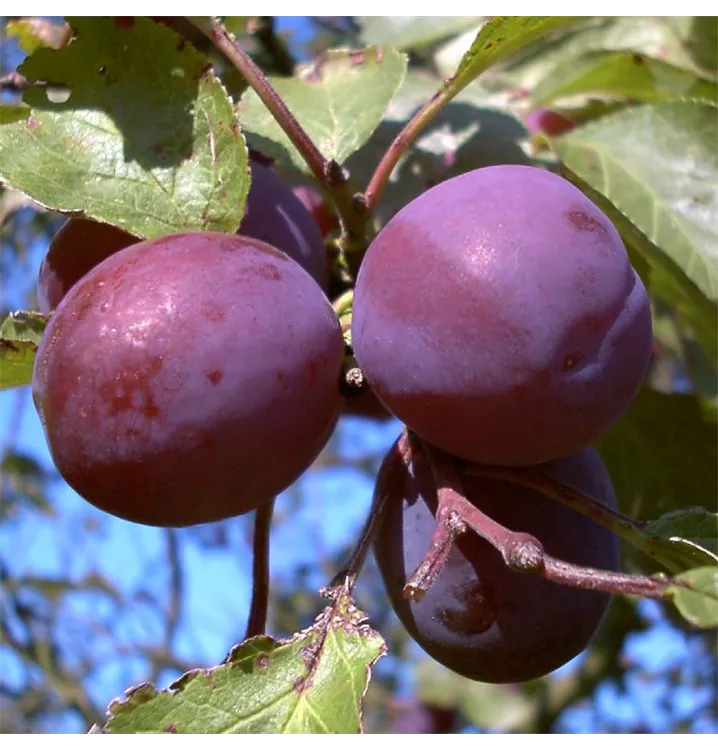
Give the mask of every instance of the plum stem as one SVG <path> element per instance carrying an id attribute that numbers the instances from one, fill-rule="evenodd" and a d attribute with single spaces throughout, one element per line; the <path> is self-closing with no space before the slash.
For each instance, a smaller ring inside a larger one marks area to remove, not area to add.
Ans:
<path id="1" fill-rule="evenodd" d="M 660 547 L 654 545 L 650 536 L 643 531 L 646 525 L 616 510 L 609 508 L 593 498 L 568 486 L 548 475 L 538 467 L 510 467 L 470 464 L 464 469 L 467 473 L 491 479 L 511 482 L 534 489 L 551 498 L 577 511 L 603 526 L 633 545 L 673 573 L 681 572 L 662 552 Z"/>
<path id="2" fill-rule="evenodd" d="M 432 536 L 429 547 L 423 559 L 403 588 L 404 597 L 416 603 L 420 601 L 436 579 L 447 560 L 458 536 L 466 531 L 466 525 L 456 512 L 450 509 L 450 505 L 447 501 L 447 493 L 442 493 L 437 512 L 437 523 Z"/>
<path id="3" fill-rule="evenodd" d="M 239 45 L 223 24 L 214 18 L 206 17 L 187 17 L 215 46 L 239 72 L 269 111 L 300 154 L 323 189 L 334 203 L 342 227 L 341 248 L 345 251 L 365 250 L 369 215 L 363 196 L 354 196 L 348 171 L 335 161 L 326 159 L 312 139 L 301 125 L 262 71 Z"/>
<path id="4" fill-rule="evenodd" d="M 252 579 L 253 583 L 252 597 L 245 638 L 248 638 L 265 633 L 267 618 L 269 594 L 269 571 L 270 529 L 274 506 L 274 499 L 255 510 L 253 545 Z"/>
<path id="5" fill-rule="evenodd" d="M 415 141 L 429 123 L 449 102 L 459 91 L 454 92 L 447 88 L 442 88 L 424 103 L 398 134 L 382 157 L 373 174 L 364 193 L 368 212 L 374 210 L 391 174 L 403 154 Z"/>
<path id="6" fill-rule="evenodd" d="M 361 532 L 354 550 L 349 560 L 333 578 L 326 590 L 329 591 L 344 587 L 348 594 L 352 591 L 383 518 L 387 508 L 387 501 L 391 494 L 391 486 L 383 486 L 383 492 L 375 494 L 372 506 Z M 398 449 L 403 452 L 408 450 L 408 434 L 406 429 L 398 441 Z"/>
<path id="7" fill-rule="evenodd" d="M 498 550 L 509 567 L 518 572 L 538 575 L 547 580 L 576 588 L 661 599 L 670 597 L 668 589 L 677 582 L 667 577 L 655 578 L 584 567 L 555 558 L 545 551 L 539 540 L 530 534 L 510 530 L 489 517 L 465 498 L 455 458 L 425 442 L 412 439 L 409 443 L 411 451 L 418 441 L 429 462 L 437 491 L 438 505 L 442 513 L 437 529 L 445 525 L 442 519 L 452 514 Z M 412 599 L 421 598 L 438 574 L 447 557 L 453 540 L 449 543 L 449 550 L 441 543 L 446 532 L 437 531 L 421 563 L 407 585 L 412 584 L 409 593 Z M 431 571 L 430 575 L 419 575 L 422 570 Z M 412 456 L 404 454 L 406 460 Z M 438 543 L 433 545 L 435 537 Z"/>

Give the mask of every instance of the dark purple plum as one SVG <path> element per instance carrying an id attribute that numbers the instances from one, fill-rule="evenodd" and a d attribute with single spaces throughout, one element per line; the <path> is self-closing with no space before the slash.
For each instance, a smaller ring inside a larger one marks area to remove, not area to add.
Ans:
<path id="1" fill-rule="evenodd" d="M 258 240 L 229 234 L 190 232 L 142 242 L 115 253 L 84 276 L 67 294 L 51 319 L 38 349 L 33 378 L 33 393 L 55 463 L 62 476 L 81 496 L 101 509 L 125 519 L 151 525 L 182 526 L 218 520 L 254 510 L 290 485 L 310 464 L 326 442 L 336 422 L 342 402 L 338 386 L 344 350 L 339 323 L 325 295 L 308 273 L 283 253 Z"/>
<path id="2" fill-rule="evenodd" d="M 246 204 L 246 211 L 239 230 L 241 234 L 261 240 L 283 251 L 309 272 L 324 290 L 328 282 L 328 267 L 326 251 L 320 229 L 312 215 L 284 181 L 267 167 L 252 159 L 250 164 L 252 180 Z"/>
<path id="3" fill-rule="evenodd" d="M 629 406 L 645 376 L 651 348 L 651 316 L 646 290 L 629 262 L 624 245 L 610 220 L 574 186 L 552 173 L 532 167 L 510 165 L 483 168 L 443 182 L 411 202 L 389 221 L 370 245 L 359 272 L 354 297 L 352 337 L 356 358 L 377 396 L 395 416 L 428 441 L 453 454 L 474 462 L 526 466 L 552 460 L 584 448 L 606 432 Z"/>
<path id="4" fill-rule="evenodd" d="M 448 668 L 470 679 L 495 683 L 518 682 L 541 677 L 569 661 L 586 647 L 599 625 L 611 600 L 609 595 L 549 582 L 535 575 L 511 571 L 494 547 L 470 530 L 461 536 L 436 580 L 418 604 L 404 598 L 401 591 L 428 548 L 435 525 L 437 497 L 430 469 L 422 454 L 413 459 L 408 469 L 395 445 L 383 461 L 375 492 L 386 497 L 388 506 L 375 540 L 375 554 L 392 606 L 409 633 L 428 654 Z M 612 534 L 586 517 L 530 488 L 471 475 L 464 466 L 461 477 L 466 498 L 490 517 L 510 529 L 535 535 L 549 554 L 572 563 L 605 570 L 617 568 L 617 543 Z M 588 449 L 545 465 L 548 474 L 614 509 L 616 504 L 610 479 L 596 451 Z"/>
<path id="5" fill-rule="evenodd" d="M 117 251 L 141 241 L 139 238 L 115 226 L 83 218 L 69 218 L 58 231 L 51 240 L 48 251 L 41 265 L 38 278 L 37 289 L 38 306 L 41 312 L 47 313 L 56 308 L 69 289 L 92 268 Z"/>

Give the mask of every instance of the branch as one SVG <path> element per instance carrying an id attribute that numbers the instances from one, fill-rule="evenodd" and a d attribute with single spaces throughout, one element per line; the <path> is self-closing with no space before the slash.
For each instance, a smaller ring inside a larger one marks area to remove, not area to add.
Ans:
<path id="1" fill-rule="evenodd" d="M 244 78 L 270 112 L 302 157 L 322 188 L 333 200 L 342 228 L 341 248 L 346 252 L 361 251 L 365 250 L 368 215 L 363 195 L 352 195 L 348 171 L 335 161 L 326 159 L 295 117 L 261 70 L 235 40 L 222 23 L 202 17 L 186 17 L 210 39 L 217 48 Z"/>
<path id="2" fill-rule="evenodd" d="M 382 486 L 386 490 L 381 494 L 375 493 L 373 503 L 369 514 L 360 534 L 359 539 L 350 559 L 335 576 L 326 588 L 324 592 L 330 592 L 335 589 L 344 587 L 349 594 L 354 586 L 363 566 L 368 552 L 372 544 L 385 513 L 388 499 L 391 493 L 383 482 L 376 481 L 376 487 Z M 409 438 L 408 432 L 405 430 L 399 440 L 399 450 L 406 452 Z"/>
<path id="3" fill-rule="evenodd" d="M 269 594 L 269 553 L 270 529 L 274 506 L 274 498 L 271 501 L 258 508 L 255 513 L 253 547 L 253 558 L 252 573 L 253 589 L 250 610 L 245 638 L 250 638 L 254 636 L 264 634 L 266 629 Z"/>
<path id="4" fill-rule="evenodd" d="M 576 588 L 660 599 L 666 599 L 666 590 L 676 582 L 668 578 L 655 578 L 602 570 L 581 566 L 558 559 L 545 552 L 541 543 L 533 535 L 508 529 L 486 515 L 465 498 L 454 458 L 422 441 L 421 445 L 429 461 L 437 492 L 438 502 L 444 513 L 454 512 L 458 518 L 498 550 L 509 567 L 518 572 L 534 574 L 553 582 L 572 586 Z M 431 569 L 436 565 L 441 565 L 440 557 L 444 551 L 430 545 L 420 565 Z M 425 581 L 419 576 L 413 583 L 412 593 L 414 597 L 421 597 L 431 584 L 431 580 Z"/>
<path id="5" fill-rule="evenodd" d="M 645 554 L 672 572 L 676 572 L 666 561 L 661 552 L 653 547 L 650 537 L 643 532 L 645 522 L 639 522 L 616 510 L 609 508 L 593 498 L 564 484 L 535 467 L 507 467 L 470 464 L 464 470 L 474 475 L 511 482 L 534 489 L 551 498 L 583 514 L 611 531 L 639 549 Z"/>
<path id="6" fill-rule="evenodd" d="M 368 212 L 373 212 L 393 170 L 403 154 L 415 141 L 429 123 L 446 105 L 453 98 L 454 94 L 448 94 L 446 89 L 441 89 L 432 96 L 414 115 L 395 138 L 381 159 L 372 176 L 365 192 Z"/>
<path id="7" fill-rule="evenodd" d="M 14 71 L 1 76 L 0 77 L 0 90 L 20 92 L 25 90 L 31 86 L 36 84 L 31 83 L 22 75 L 16 71 Z"/>

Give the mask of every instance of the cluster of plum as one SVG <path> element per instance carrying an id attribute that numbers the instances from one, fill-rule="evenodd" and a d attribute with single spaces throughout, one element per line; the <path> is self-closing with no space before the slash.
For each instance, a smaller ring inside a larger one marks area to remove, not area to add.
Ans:
<path id="1" fill-rule="evenodd" d="M 651 315 L 646 291 L 631 265 L 619 234 L 606 216 L 573 185 L 548 171 L 525 166 L 497 166 L 470 172 L 436 186 L 403 208 L 374 239 L 359 270 L 354 296 L 352 340 L 357 361 L 381 402 L 423 440 L 453 456 L 465 497 L 490 518 L 513 531 L 534 535 L 549 555 L 580 566 L 608 570 L 617 568 L 617 545 L 612 534 L 583 515 L 531 489 L 478 476 L 471 465 L 539 466 L 548 476 L 615 509 L 616 503 L 609 476 L 591 444 L 611 427 L 632 401 L 647 371 L 651 344 Z M 387 501 L 375 544 L 376 558 L 394 608 L 407 630 L 428 653 L 461 675 L 488 682 L 515 682 L 539 677 L 564 664 L 586 647 L 608 607 L 609 595 L 554 583 L 510 569 L 499 552 L 474 532 L 461 535 L 435 581 L 419 602 L 409 602 L 402 591 L 430 545 L 437 515 L 437 487 L 425 454 L 402 455 L 396 443 L 382 465 L 375 492 Z"/>
<path id="2" fill-rule="evenodd" d="M 146 525 L 181 526 L 218 520 L 256 509 L 284 490 L 303 473 L 326 443 L 345 404 L 340 388 L 346 348 L 339 321 L 326 295 L 329 269 L 321 231 L 305 206 L 268 168 L 254 162 L 247 211 L 237 234 L 190 232 L 143 241 L 111 226 L 73 218 L 56 235 L 40 272 L 38 298 L 44 311 L 54 310 L 38 351 L 33 380 L 34 397 L 58 471 L 79 494 L 105 511 Z M 651 323 L 647 295 L 611 222 L 578 189 L 552 173 L 533 167 L 501 166 L 477 170 L 439 184 L 406 206 L 379 232 L 365 255 L 355 284 L 351 331 L 353 352 L 376 398 L 422 440 L 456 458 L 467 499 L 509 529 L 533 533 L 551 555 L 583 566 L 610 569 L 618 565 L 614 537 L 587 518 L 529 489 L 472 475 L 471 464 L 541 465 L 548 474 L 613 507 L 616 503 L 606 470 L 590 445 L 614 423 L 633 398 L 645 374 L 650 353 Z M 471 678 L 502 683 L 545 675 L 584 649 L 609 604 L 605 594 L 562 586 L 511 571 L 493 547 L 473 533 L 462 534 L 435 582 L 419 603 L 408 602 L 401 591 L 430 543 L 438 497 L 432 473 L 418 453 L 407 463 L 395 444 L 384 460 L 375 491 L 388 499 L 375 542 L 376 557 L 395 611 L 418 643 L 443 664 Z"/>

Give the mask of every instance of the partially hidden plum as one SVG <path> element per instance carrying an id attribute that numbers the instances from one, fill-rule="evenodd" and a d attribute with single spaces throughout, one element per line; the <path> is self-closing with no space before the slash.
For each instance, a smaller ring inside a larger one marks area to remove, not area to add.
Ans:
<path id="1" fill-rule="evenodd" d="M 141 239 L 112 225 L 84 218 L 69 218 L 53 237 L 39 272 L 37 287 L 37 298 L 39 311 L 48 313 L 57 307 L 69 289 L 90 270 L 102 261 L 119 250 L 141 241 Z"/>
<path id="2" fill-rule="evenodd" d="M 608 218 L 572 184 L 550 172 L 533 167 L 506 165 L 479 169 L 441 183 L 415 199 L 392 218 L 372 242 L 360 267 L 354 295 L 352 338 L 355 356 L 374 392 L 387 408 L 420 436 L 448 452 L 471 461 L 508 465 L 530 465 L 566 456 L 591 444 L 614 424 L 633 399 L 646 374 L 651 348 L 651 314 L 646 290 L 630 264 L 620 236 Z"/>
<path id="3" fill-rule="evenodd" d="M 395 444 L 382 463 L 375 493 L 386 497 L 387 509 L 375 538 L 374 553 L 392 605 L 407 631 L 426 652 L 449 669 L 471 679 L 495 683 L 518 682 L 541 677 L 564 664 L 585 649 L 609 606 L 610 595 L 549 582 L 535 575 L 516 572 L 507 567 L 498 551 L 471 530 L 461 535 L 438 577 L 418 604 L 405 599 L 401 591 L 428 548 L 435 525 L 437 495 L 430 468 L 422 453 L 413 458 L 408 469 Z M 510 529 L 535 535 L 549 555 L 586 567 L 615 570 L 618 564 L 616 539 L 611 533 L 581 514 L 527 487 L 472 475 L 465 465 L 460 475 L 466 498 L 491 518 Z M 610 479 L 597 453 L 590 448 L 543 466 L 549 475 L 613 508 L 617 507 Z"/>
<path id="4" fill-rule="evenodd" d="M 245 215 L 240 225 L 241 234 L 261 240 L 270 244 L 286 253 L 308 271 L 323 289 L 327 287 L 329 270 L 323 238 L 318 225 L 311 214 L 287 184 L 269 168 L 253 160 L 250 164 L 252 176 L 251 186 L 246 205 Z"/>
<path id="5" fill-rule="evenodd" d="M 314 279 L 285 254 L 258 240 L 229 234 L 189 232 L 138 243 L 113 254 L 85 275 L 66 295 L 52 317 L 39 346 L 33 376 L 33 394 L 57 469 L 69 484 L 91 504 L 120 517 L 149 525 L 184 526 L 227 518 L 255 509 L 289 486 L 311 463 L 330 436 L 341 407 L 339 380 L 344 351 L 340 326 L 330 304 Z"/>

